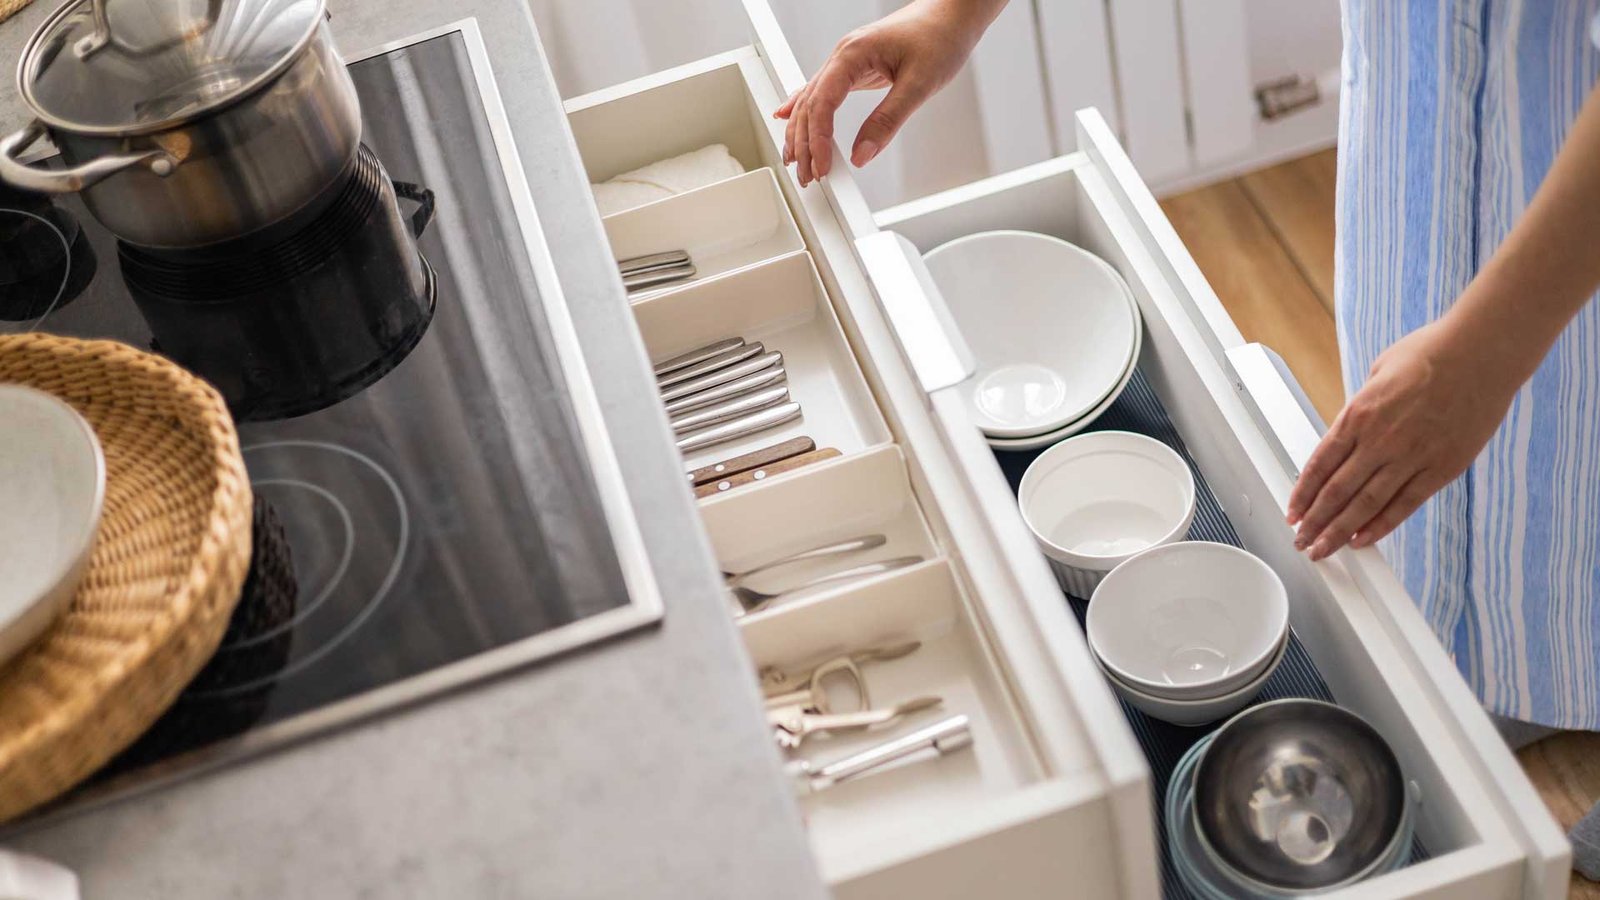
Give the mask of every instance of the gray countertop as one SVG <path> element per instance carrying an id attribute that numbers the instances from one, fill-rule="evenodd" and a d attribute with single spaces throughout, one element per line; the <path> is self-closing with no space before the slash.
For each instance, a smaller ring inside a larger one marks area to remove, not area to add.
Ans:
<path id="1" fill-rule="evenodd" d="M 720 597 L 712 558 L 700 530 L 683 526 L 695 516 L 662 415 L 646 385 L 649 373 L 527 8 L 517 0 L 332 0 L 335 39 L 350 54 L 470 15 L 478 19 L 574 319 L 597 385 L 667 607 L 661 626 L 291 748 L 15 835 L 9 844 L 67 864 L 78 871 L 88 897 L 145 898 L 296 897 L 822 897 L 795 803 L 788 794 L 762 721 L 756 686 Z M 9 74 L 25 40 L 56 2 L 40 0 L 0 27 L 0 127 L 9 132 L 26 117 Z"/>

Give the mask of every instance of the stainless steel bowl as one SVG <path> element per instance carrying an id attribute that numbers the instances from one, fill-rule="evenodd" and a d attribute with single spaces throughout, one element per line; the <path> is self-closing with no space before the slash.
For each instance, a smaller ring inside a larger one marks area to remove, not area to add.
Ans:
<path id="1" fill-rule="evenodd" d="M 1322 701 L 1291 699 L 1258 705 L 1229 720 L 1217 733 L 1197 765 L 1194 786 L 1194 816 L 1201 843 L 1233 873 L 1266 888 L 1291 892 L 1329 888 L 1352 883 L 1370 875 L 1395 855 L 1394 843 L 1403 839 L 1408 813 L 1405 778 L 1393 751 L 1370 724 L 1350 711 Z"/>

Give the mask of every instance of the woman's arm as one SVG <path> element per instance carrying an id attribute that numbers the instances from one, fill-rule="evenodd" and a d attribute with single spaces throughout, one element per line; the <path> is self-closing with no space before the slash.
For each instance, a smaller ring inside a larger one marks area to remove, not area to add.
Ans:
<path id="1" fill-rule="evenodd" d="M 1517 391 L 1533 374 L 1564 328 L 1600 286 L 1600 89 L 1589 96 L 1542 186 L 1505 241 L 1445 316 L 1399 340 L 1376 360 L 1367 384 L 1349 401 L 1307 464 L 1289 501 L 1288 522 L 1299 525 L 1296 545 L 1320 560 L 1347 543 L 1363 548 L 1388 534 L 1430 497 L 1465 471 L 1501 423 Z"/>
<path id="2" fill-rule="evenodd" d="M 783 161 L 795 163 L 802 187 L 831 171 L 835 113 L 850 91 L 889 87 L 889 92 L 864 123 L 852 147 L 852 162 L 858 167 L 865 165 L 888 144 L 911 114 L 955 76 L 988 26 L 999 14 L 1008 0 L 916 0 L 895 13 L 844 36 L 813 78 L 773 114 L 788 121 Z"/>

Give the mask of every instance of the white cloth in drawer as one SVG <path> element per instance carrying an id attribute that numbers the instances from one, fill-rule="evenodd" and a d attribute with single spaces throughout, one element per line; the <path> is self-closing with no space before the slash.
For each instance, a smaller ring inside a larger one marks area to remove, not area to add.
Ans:
<path id="1" fill-rule="evenodd" d="M 601 215 L 606 216 L 714 183 L 744 173 L 744 169 L 723 144 L 713 144 L 698 150 L 656 162 L 592 186 Z"/>

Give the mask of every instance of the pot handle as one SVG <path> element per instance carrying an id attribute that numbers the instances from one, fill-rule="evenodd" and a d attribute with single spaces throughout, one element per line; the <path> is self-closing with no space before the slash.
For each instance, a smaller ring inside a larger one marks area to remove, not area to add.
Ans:
<path id="1" fill-rule="evenodd" d="M 397 196 L 418 203 L 420 207 L 412 214 L 412 229 L 415 237 L 420 238 L 432 220 L 435 212 L 435 197 L 432 191 L 413 183 L 392 180 L 391 183 Z"/>
<path id="2" fill-rule="evenodd" d="M 17 157 L 44 134 L 43 125 L 35 121 L 20 130 L 0 139 L 0 180 L 21 189 L 43 193 L 70 193 L 85 189 L 112 175 L 137 165 L 144 165 L 157 175 L 164 177 L 173 171 L 175 164 L 171 157 L 158 149 L 139 153 L 107 155 L 78 165 L 58 170 L 30 166 L 19 161 Z"/>

